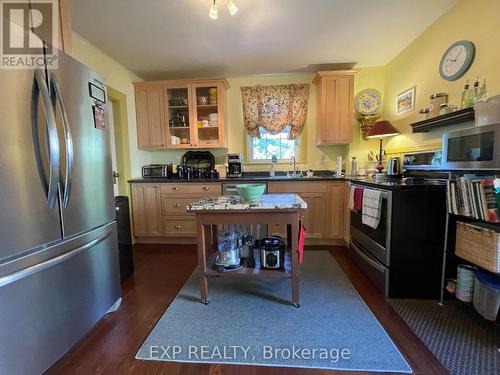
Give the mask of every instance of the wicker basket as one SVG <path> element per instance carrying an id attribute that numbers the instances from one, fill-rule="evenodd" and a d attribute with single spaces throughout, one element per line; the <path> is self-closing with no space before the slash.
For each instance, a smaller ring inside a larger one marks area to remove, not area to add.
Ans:
<path id="1" fill-rule="evenodd" d="M 500 273 L 500 229 L 487 224 L 478 223 L 470 224 L 472 223 L 457 222 L 457 226 L 455 252 L 456 255 L 474 264 L 491 272 Z"/>

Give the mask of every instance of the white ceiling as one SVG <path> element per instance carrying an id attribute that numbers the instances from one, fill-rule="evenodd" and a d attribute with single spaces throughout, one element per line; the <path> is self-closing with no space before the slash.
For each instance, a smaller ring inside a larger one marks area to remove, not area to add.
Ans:
<path id="1" fill-rule="evenodd" d="M 218 0 L 219 19 L 214 21 L 207 15 L 212 0 L 71 0 L 72 23 L 74 30 L 102 50 L 144 79 L 289 73 L 317 69 L 317 64 L 332 64 L 366 66 L 378 66 L 386 64 L 440 16 L 455 4 L 456 0 L 234 0 L 239 9 L 235 16 L 230 16 L 223 0 Z"/>

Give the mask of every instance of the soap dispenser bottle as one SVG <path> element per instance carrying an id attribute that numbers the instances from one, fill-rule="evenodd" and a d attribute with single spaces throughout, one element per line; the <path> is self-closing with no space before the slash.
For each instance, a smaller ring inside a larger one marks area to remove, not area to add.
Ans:
<path id="1" fill-rule="evenodd" d="M 351 176 L 355 178 L 357 177 L 357 161 L 356 156 L 352 156 L 351 169 Z"/>
<path id="2" fill-rule="evenodd" d="M 270 177 L 274 177 L 276 173 L 275 165 L 277 162 L 277 160 L 276 155 L 273 155 L 271 161 L 271 167 L 269 173 Z"/>

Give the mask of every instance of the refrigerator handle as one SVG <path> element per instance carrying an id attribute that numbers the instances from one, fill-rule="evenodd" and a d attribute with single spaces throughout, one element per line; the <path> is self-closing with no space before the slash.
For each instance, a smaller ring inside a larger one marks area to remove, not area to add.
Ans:
<path id="1" fill-rule="evenodd" d="M 73 160 L 74 156 L 73 149 L 73 139 L 66 109 L 58 81 L 55 75 L 51 73 L 50 78 L 50 90 L 52 102 L 54 108 L 59 107 L 62 119 L 65 142 L 66 163 L 66 167 L 64 184 L 60 184 L 63 189 L 63 194 L 62 201 L 64 207 L 67 207 L 71 193 L 72 182 Z"/>
<path id="2" fill-rule="evenodd" d="M 56 204 L 57 199 L 59 176 L 59 143 L 56 125 L 55 115 L 52 107 L 49 92 L 45 80 L 43 71 L 37 68 L 34 73 L 34 78 L 32 90 L 31 116 L 32 136 L 36 163 L 42 189 L 46 197 L 49 208 L 54 208 Z M 48 181 L 44 171 L 42 160 L 40 142 L 38 131 L 38 108 L 39 96 L 41 96 L 45 117 L 45 124 L 47 132 L 48 140 L 49 174 Z"/>
<path id="3" fill-rule="evenodd" d="M 67 252 L 45 261 L 28 267 L 7 275 L 0 277 L 0 287 L 10 284 L 16 281 L 27 277 L 36 273 L 52 267 L 77 255 L 95 246 L 106 239 L 112 234 L 111 229 L 88 243 Z"/>

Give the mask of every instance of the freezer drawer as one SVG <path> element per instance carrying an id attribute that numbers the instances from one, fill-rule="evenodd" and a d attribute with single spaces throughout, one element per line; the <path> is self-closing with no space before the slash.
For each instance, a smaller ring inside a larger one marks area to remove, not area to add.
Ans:
<path id="1" fill-rule="evenodd" d="M 61 244 L 67 251 L 56 257 L 10 274 L 0 277 L 0 374 L 38 374 L 43 372 L 55 362 L 83 336 L 120 298 L 120 285 L 117 247 L 116 224 L 112 223 L 88 234 Z"/>
<path id="2" fill-rule="evenodd" d="M 389 269 L 384 266 L 376 260 L 365 251 L 363 251 L 362 247 L 357 245 L 355 240 L 351 236 L 351 242 L 350 247 L 351 253 L 351 258 L 376 287 L 384 296 L 388 297 L 389 287 Z"/>

